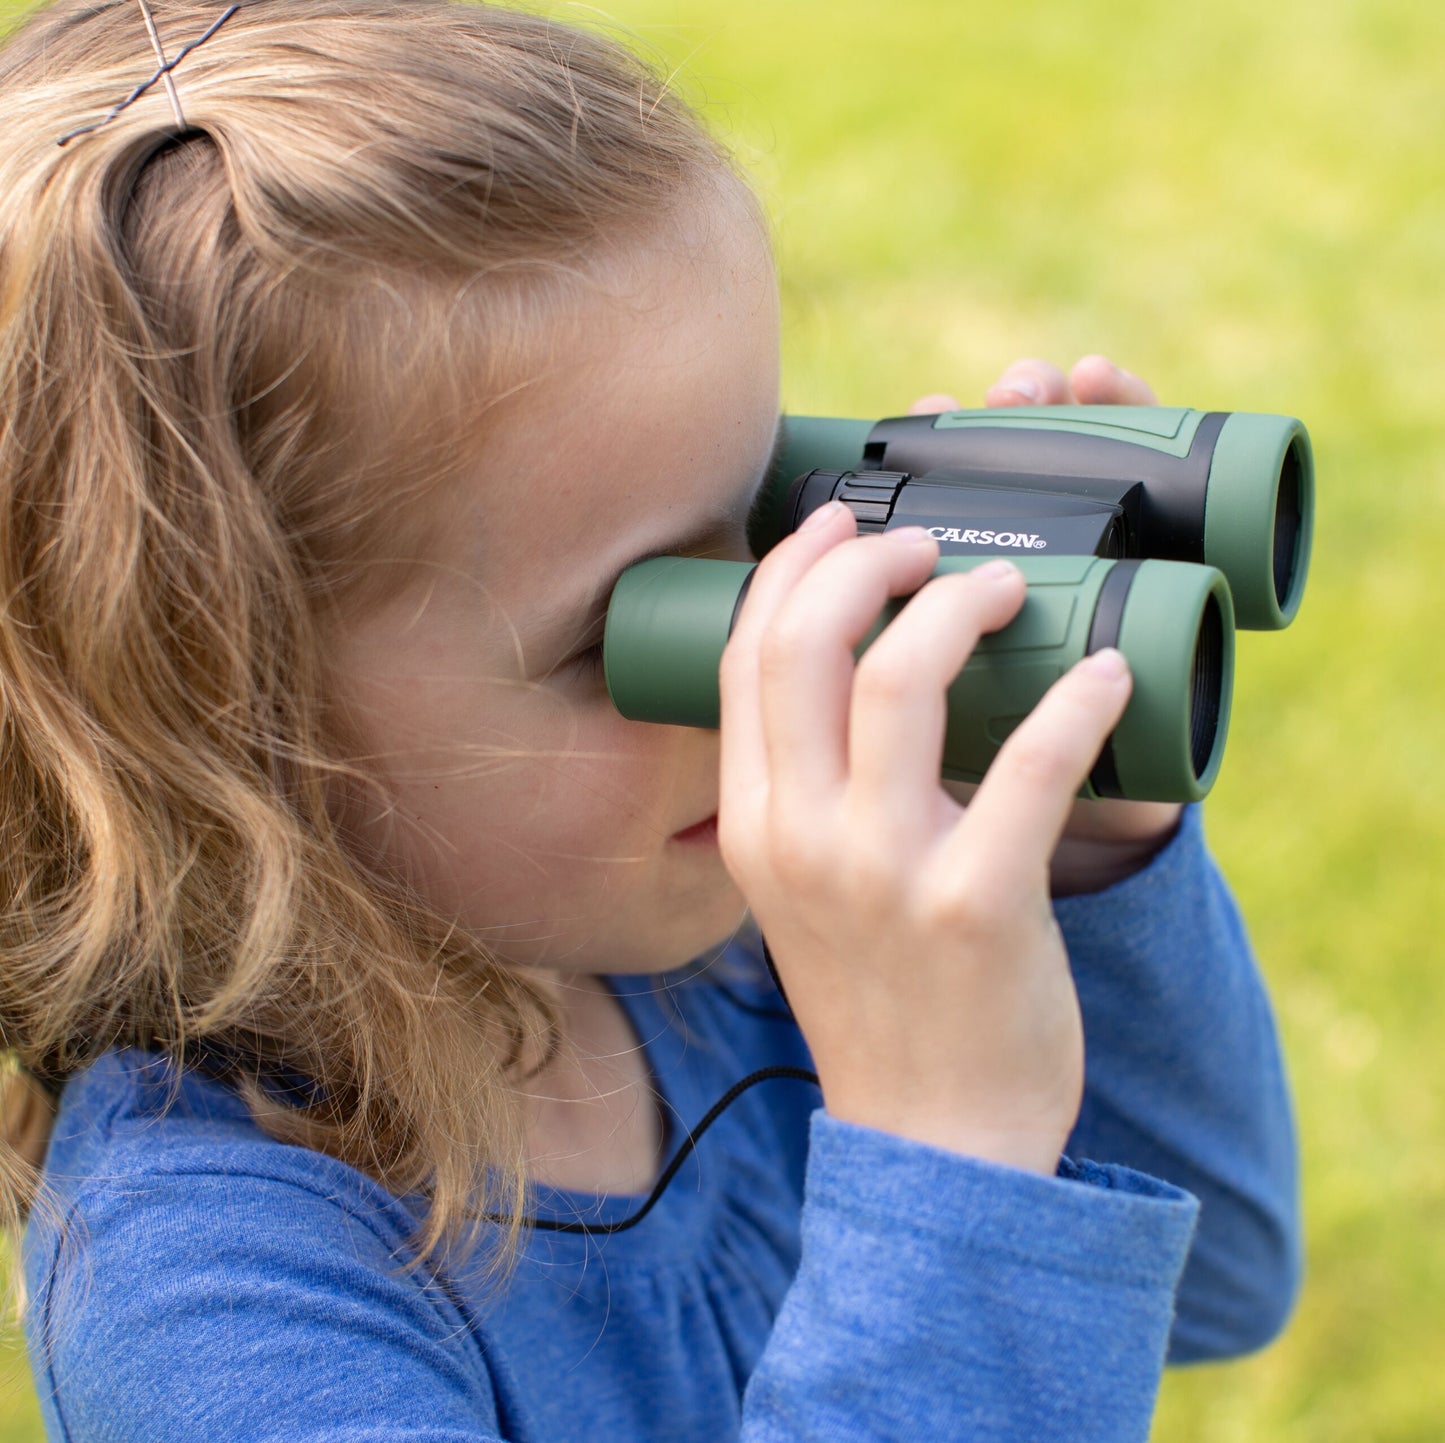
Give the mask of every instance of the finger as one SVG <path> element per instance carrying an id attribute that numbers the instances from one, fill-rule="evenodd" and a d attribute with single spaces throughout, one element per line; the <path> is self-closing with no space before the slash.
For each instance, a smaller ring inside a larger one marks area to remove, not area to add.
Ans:
<path id="1" fill-rule="evenodd" d="M 960 409 L 960 402 L 953 396 L 946 393 L 931 393 L 914 401 L 907 410 L 909 415 L 935 414 Z"/>
<path id="2" fill-rule="evenodd" d="M 1059 368 L 1046 361 L 1035 358 L 1025 358 L 1013 362 L 986 393 L 985 402 L 988 407 L 1000 407 L 1024 405 L 1069 404 L 1075 401 L 1067 379 Z"/>
<path id="3" fill-rule="evenodd" d="M 848 744 L 850 809 L 870 818 L 870 830 L 883 845 L 902 846 L 921 827 L 930 825 L 930 800 L 938 794 L 943 741 L 947 722 L 947 688 L 963 669 L 981 634 L 1001 628 L 1017 614 L 1027 591 L 1020 571 L 1004 559 L 966 572 L 934 578 L 912 597 L 859 661 L 854 680 Z"/>
<path id="4" fill-rule="evenodd" d="M 1119 367 L 1106 356 L 1096 354 L 1082 357 L 1070 371 L 1069 383 L 1080 404 L 1158 405 L 1158 399 L 1152 388 L 1144 381 Z"/>
<path id="5" fill-rule="evenodd" d="M 1123 713 L 1133 683 L 1123 656 L 1108 648 L 1080 662 L 1056 682 L 1001 747 L 964 816 L 945 848 L 948 875 L 967 876 L 988 895 L 1002 894 L 1021 898 L 1047 882 L 1048 866 L 1078 792 L 1096 762 L 1103 743 Z"/>
<path id="6" fill-rule="evenodd" d="M 938 560 L 938 544 L 919 528 L 908 528 L 878 536 L 867 536 L 846 542 L 822 557 L 790 591 L 759 644 L 760 705 L 771 798 L 782 808 L 809 806 L 840 789 L 847 776 L 849 712 L 854 670 L 854 651 L 890 597 L 908 594 L 923 584 Z"/>
<path id="7" fill-rule="evenodd" d="M 768 787 L 767 753 L 760 704 L 759 643 L 791 589 L 825 552 L 856 535 L 854 514 L 840 503 L 831 503 L 811 515 L 801 528 L 770 549 L 753 573 L 749 589 L 722 656 L 719 673 L 720 721 L 720 785 L 724 799 L 720 814 L 759 804 Z"/>

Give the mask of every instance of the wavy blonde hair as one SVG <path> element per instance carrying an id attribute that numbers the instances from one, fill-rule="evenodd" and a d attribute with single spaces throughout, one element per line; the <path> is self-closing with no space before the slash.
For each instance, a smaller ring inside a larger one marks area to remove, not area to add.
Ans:
<path id="1" fill-rule="evenodd" d="M 0 1030 L 9 1058 L 0 1159 L 0 1214 L 15 1222 L 33 1198 L 46 1125 L 42 1094 L 110 1047 L 136 1045 L 219 1066 L 272 1137 L 323 1151 L 430 1203 L 417 1254 L 427 1255 L 481 1209 L 516 1215 L 524 1195 L 512 1084 L 519 1069 L 550 1047 L 555 1022 L 540 993 L 361 857 L 336 819 L 337 786 L 359 784 L 327 705 L 322 641 L 327 615 L 374 600 L 403 575 L 379 562 L 415 551 L 427 495 L 447 474 L 460 420 L 483 414 L 550 313 L 608 246 L 649 230 L 729 163 L 695 117 L 648 68 L 610 41 L 513 10 L 432 0 L 251 0 L 175 72 L 189 130 L 178 138 L 160 89 L 63 149 L 56 137 L 104 114 L 156 65 L 134 3 L 64 3 L 34 16 L 0 52 L 0 867 Z M 172 51 L 215 20 L 220 6 L 181 0 L 156 7 Z M 300 1075 L 315 1086 L 281 1103 L 269 1078 Z"/>

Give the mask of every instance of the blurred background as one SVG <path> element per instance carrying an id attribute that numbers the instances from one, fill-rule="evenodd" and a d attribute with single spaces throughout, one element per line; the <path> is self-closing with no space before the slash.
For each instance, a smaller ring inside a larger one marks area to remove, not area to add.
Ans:
<path id="1" fill-rule="evenodd" d="M 1159 5 L 1145 0 L 1018 0 L 1003 6 L 944 0 L 611 0 L 604 6 L 550 5 L 561 18 L 622 33 L 666 66 L 742 155 L 774 214 L 785 305 L 784 401 L 793 411 L 873 417 L 900 412 L 916 394 L 943 389 L 974 405 L 1008 360 L 1034 354 L 1064 365 L 1099 350 L 1150 380 L 1166 403 L 1298 414 L 1315 439 L 1320 506 L 1312 578 L 1299 621 L 1283 636 L 1242 633 L 1231 743 L 1206 815 L 1213 847 L 1240 898 L 1278 1007 L 1299 1106 L 1309 1271 L 1297 1315 L 1281 1341 L 1251 1360 L 1170 1373 L 1153 1435 L 1160 1443 L 1439 1443 L 1445 1428 L 1445 1120 L 1445 952 L 1435 932 L 1445 861 L 1445 771 L 1436 755 L 1445 715 L 1445 425 L 1445 8 L 1410 0 L 1215 0 L 1208 6 Z M 0 1353 L 0 1443 L 41 1438 L 18 1337 L 11 1329 Z M 0 24 L 22 8 L 0 0 Z"/>

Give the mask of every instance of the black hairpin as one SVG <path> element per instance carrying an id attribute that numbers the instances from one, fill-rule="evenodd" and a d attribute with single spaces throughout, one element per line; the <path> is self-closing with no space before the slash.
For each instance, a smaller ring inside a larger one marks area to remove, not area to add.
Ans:
<path id="1" fill-rule="evenodd" d="M 171 60 L 167 61 L 147 0 L 137 0 L 142 13 L 148 34 L 159 63 L 157 71 L 134 90 L 99 121 L 73 130 L 59 137 L 57 144 L 62 147 L 80 136 L 94 132 L 112 121 L 123 111 L 160 82 L 164 82 L 179 132 L 185 132 L 188 128 L 171 74 L 184 59 L 207 41 L 242 7 L 234 3 L 197 39 L 183 47 Z"/>

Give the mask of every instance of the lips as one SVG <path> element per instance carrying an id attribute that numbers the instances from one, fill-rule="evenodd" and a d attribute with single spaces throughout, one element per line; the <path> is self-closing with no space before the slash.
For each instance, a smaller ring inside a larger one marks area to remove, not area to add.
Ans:
<path id="1" fill-rule="evenodd" d="M 671 840 L 682 843 L 715 841 L 718 817 L 714 814 L 686 829 L 674 834 Z"/>

